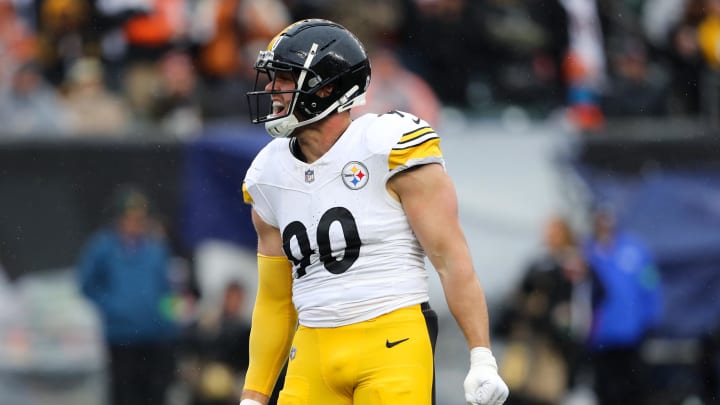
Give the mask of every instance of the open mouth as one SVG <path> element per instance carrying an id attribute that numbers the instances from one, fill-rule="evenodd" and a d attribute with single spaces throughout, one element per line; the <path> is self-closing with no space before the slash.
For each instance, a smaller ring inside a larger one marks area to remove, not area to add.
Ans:
<path id="1" fill-rule="evenodd" d="M 285 104 L 279 101 L 273 101 L 272 104 L 272 112 L 270 116 L 271 117 L 278 117 L 284 114 L 285 108 Z"/>

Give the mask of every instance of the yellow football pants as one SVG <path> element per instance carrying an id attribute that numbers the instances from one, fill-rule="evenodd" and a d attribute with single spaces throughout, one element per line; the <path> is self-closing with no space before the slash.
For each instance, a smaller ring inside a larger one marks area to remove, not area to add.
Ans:
<path id="1" fill-rule="evenodd" d="M 433 354 L 426 324 L 420 305 L 414 305 L 361 323 L 334 328 L 311 328 L 300 326 L 295 335 L 290 355 L 284 387 L 279 396 L 278 405 L 431 405 L 433 373 Z"/>

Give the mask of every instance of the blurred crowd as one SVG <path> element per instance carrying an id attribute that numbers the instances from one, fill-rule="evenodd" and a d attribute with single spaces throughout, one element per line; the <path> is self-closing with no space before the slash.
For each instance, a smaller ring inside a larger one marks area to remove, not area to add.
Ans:
<path id="1" fill-rule="evenodd" d="M 100 345 L 106 354 L 107 390 L 106 398 L 89 402 L 110 405 L 236 405 L 247 365 L 250 325 L 246 308 L 250 303 L 244 283 L 237 276 L 225 279 L 216 299 L 207 294 L 201 294 L 191 264 L 176 256 L 167 238 L 161 212 L 142 188 L 132 184 L 121 184 L 113 191 L 104 210 L 107 221 L 89 235 L 80 254 L 73 276 L 81 293 L 97 314 L 102 334 Z"/>
<path id="2" fill-rule="evenodd" d="M 376 0 L 355 1 L 287 0 L 0 0 L 0 119 L 4 123 L 2 135 L 68 136 L 139 135 L 158 132 L 181 138 L 197 135 L 204 123 L 219 120 L 247 121 L 245 92 L 255 83 L 252 65 L 259 49 L 264 48 L 272 35 L 299 18 L 324 17 L 343 23 L 365 43 L 374 67 L 368 107 L 361 111 L 381 112 L 390 108 L 409 110 L 425 117 L 432 124 L 441 125 L 442 108 L 456 108 L 468 114 L 491 114 L 508 105 L 520 106 L 540 118 L 561 112 L 582 129 L 598 129 L 608 117 L 698 115 L 714 96 L 711 77 L 720 64 L 717 50 L 720 39 L 720 0 Z"/>
<path id="3" fill-rule="evenodd" d="M 664 293 L 655 254 L 643 239 L 619 223 L 612 207 L 598 206 L 591 209 L 587 232 L 581 232 L 582 227 L 563 216 L 548 218 L 542 237 L 543 248 L 537 256 L 529 261 L 524 275 L 515 292 L 508 297 L 494 331 L 508 342 L 500 366 L 512 393 L 507 404 L 526 405 L 545 405 L 565 403 L 569 394 L 579 387 L 590 387 L 595 404 L 638 404 L 681 403 L 685 399 L 669 398 L 660 387 L 654 387 L 650 363 L 642 354 L 643 348 L 662 318 L 664 303 Z M 702 400 L 715 400 L 715 393 Z"/>

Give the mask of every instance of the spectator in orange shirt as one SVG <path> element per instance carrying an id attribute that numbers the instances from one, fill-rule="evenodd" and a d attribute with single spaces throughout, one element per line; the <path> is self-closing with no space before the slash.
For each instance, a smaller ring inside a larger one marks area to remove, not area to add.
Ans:
<path id="1" fill-rule="evenodd" d="M 7 83 L 10 83 L 12 76 L 18 67 L 25 62 L 35 57 L 37 52 L 37 39 L 30 29 L 18 16 L 14 5 L 11 0 L 0 0 L 0 55 L 4 55 L 0 60 L 0 87 Z"/>

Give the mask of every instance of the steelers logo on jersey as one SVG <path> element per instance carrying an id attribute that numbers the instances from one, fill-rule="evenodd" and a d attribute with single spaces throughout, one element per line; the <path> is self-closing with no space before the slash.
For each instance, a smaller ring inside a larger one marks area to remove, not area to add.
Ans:
<path id="1" fill-rule="evenodd" d="M 346 164 L 343 168 L 341 174 L 342 179 L 345 185 L 352 190 L 359 190 L 367 184 L 369 177 L 368 169 L 362 162 L 352 161 Z"/>

